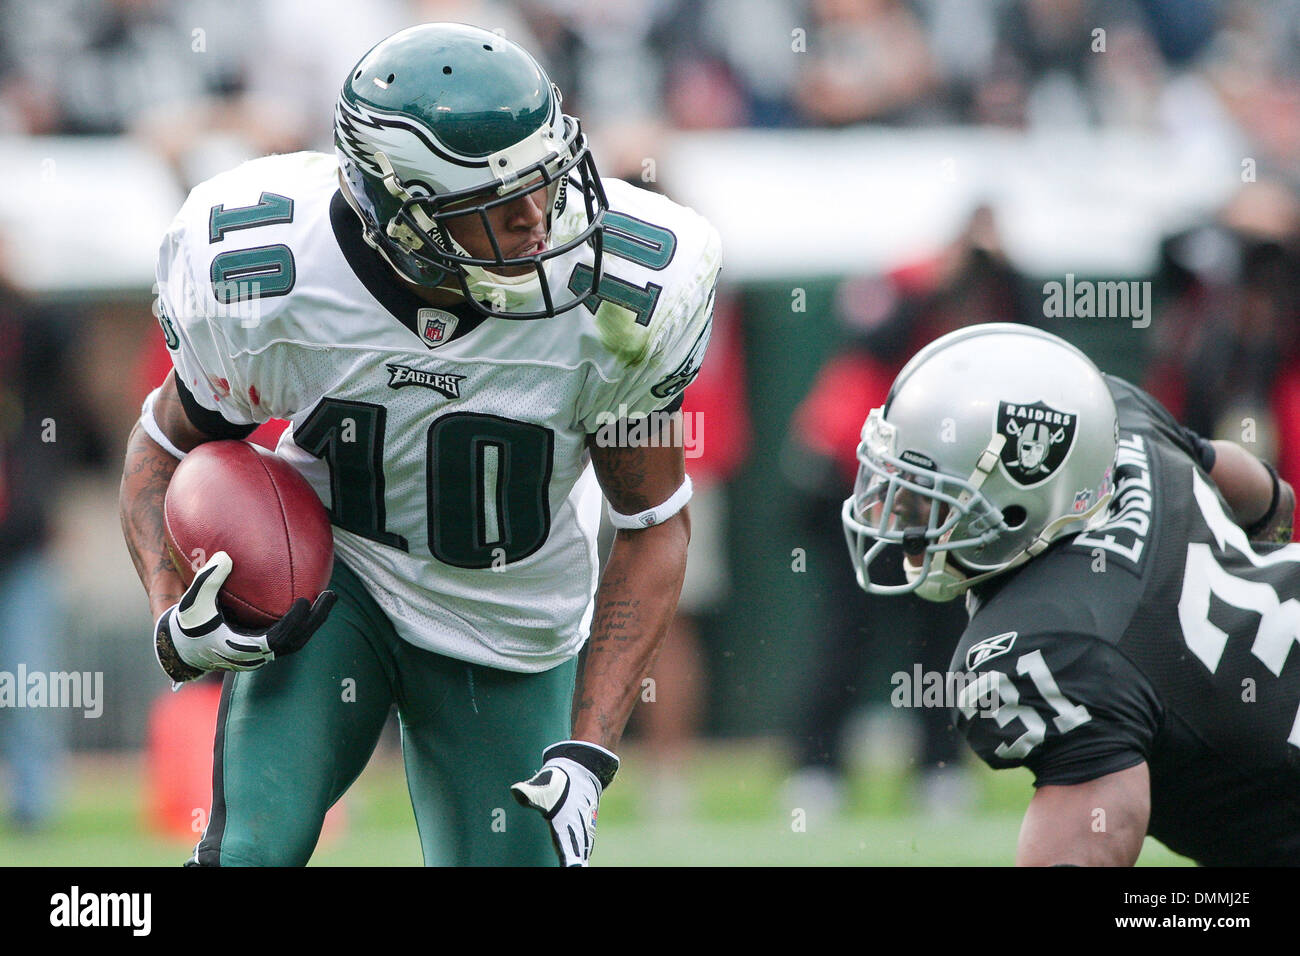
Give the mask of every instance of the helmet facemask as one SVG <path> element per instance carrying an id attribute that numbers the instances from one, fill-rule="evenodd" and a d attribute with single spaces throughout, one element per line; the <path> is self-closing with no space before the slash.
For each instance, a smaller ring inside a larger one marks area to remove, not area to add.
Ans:
<path id="1" fill-rule="evenodd" d="M 857 452 L 860 465 L 853 495 L 843 503 L 842 519 L 859 586 L 872 593 L 891 595 L 914 593 L 931 600 L 948 601 L 965 591 L 973 580 L 949 558 L 989 545 L 1013 530 L 1001 513 L 980 491 L 980 486 L 996 466 L 1002 442 L 999 435 L 981 455 L 969 477 L 958 477 L 943 473 L 926 456 L 911 451 L 897 452 L 897 429 L 885 420 L 879 407 L 869 414 Z M 872 578 L 870 564 L 889 546 L 902 547 L 907 584 L 886 585 Z"/>
<path id="2" fill-rule="evenodd" d="M 419 184 L 401 182 L 384 152 L 374 154 L 385 188 L 401 204 L 388 222 L 368 230 L 372 242 L 404 279 L 425 287 L 447 289 L 453 280 L 469 306 L 489 317 L 531 319 L 555 315 L 576 307 L 598 289 L 603 257 L 603 219 L 609 205 L 579 122 L 562 114 L 564 136 L 562 140 L 546 125 L 522 142 L 491 156 L 490 166 L 496 178 L 491 184 L 435 195 Z M 546 190 L 546 249 L 523 256 L 509 254 L 492 226 L 489 211 L 542 188 Z M 552 289 L 548 263 L 588 243 L 593 249 L 592 281 L 580 289 Z M 474 256 L 452 237 L 451 223 L 476 217 L 492 249 L 492 256 Z M 540 294 L 543 307 L 526 311 L 509 309 L 510 300 Z M 582 197 L 581 209 L 568 209 L 574 191 Z"/>

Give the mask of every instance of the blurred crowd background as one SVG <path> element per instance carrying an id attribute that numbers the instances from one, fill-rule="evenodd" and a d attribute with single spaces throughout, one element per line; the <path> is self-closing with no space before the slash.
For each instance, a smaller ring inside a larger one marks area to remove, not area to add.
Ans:
<path id="1" fill-rule="evenodd" d="M 962 622 L 961 609 L 871 603 L 854 587 L 838 525 L 839 504 L 851 489 L 857 429 L 905 359 L 927 341 L 968 322 L 1017 321 L 1043 326 L 1081 345 L 1106 369 L 1139 380 L 1185 422 L 1208 435 L 1242 441 L 1300 484 L 1300 0 L 486 0 L 6 0 L 0 4 L 0 523 L 0 671 L 64 669 L 104 673 L 104 715 L 0 709 L 6 825 L 39 827 L 57 818 L 60 768 L 69 753 L 140 750 L 166 685 L 151 656 L 147 607 L 119 533 L 115 498 L 125 440 L 144 396 L 169 369 L 151 306 L 151 256 L 189 186 L 248 157 L 302 149 L 331 149 L 332 104 L 345 73 L 374 42 L 411 23 L 450 19 L 498 30 L 536 54 L 592 137 L 599 169 L 693 204 L 721 226 L 727 256 L 716 338 L 685 408 L 702 422 L 703 456 L 688 463 L 699 488 L 688 594 L 635 730 L 664 769 L 653 802 L 663 813 L 689 809 L 691 796 L 679 773 L 697 737 L 767 737 L 785 748 L 792 806 L 840 807 L 860 714 L 889 704 L 892 672 L 943 669 Z M 959 812 L 968 797 L 962 750 L 940 709 L 915 716 L 916 801 L 935 812 Z M 1070 276 L 1151 283 L 1149 326 L 1124 316 L 1068 319 L 1045 314 L 1043 284 Z"/>

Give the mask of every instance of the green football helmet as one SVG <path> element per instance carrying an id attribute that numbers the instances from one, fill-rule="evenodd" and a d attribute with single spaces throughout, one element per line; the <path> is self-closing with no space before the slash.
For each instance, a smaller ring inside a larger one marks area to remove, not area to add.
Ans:
<path id="1" fill-rule="evenodd" d="M 601 274 L 604 216 L 609 205 L 579 122 L 561 111 L 561 95 L 537 62 L 520 46 L 494 33 L 462 24 L 430 23 L 403 30 L 376 45 L 355 66 L 345 82 L 336 106 L 335 142 L 346 199 L 361 218 L 367 240 L 403 278 L 426 288 L 458 288 L 472 308 L 488 316 L 527 319 L 556 315 L 577 306 L 595 290 Z M 522 256 L 506 248 L 489 222 L 488 211 L 542 187 L 547 190 L 547 238 L 539 250 Z M 592 285 L 574 291 L 561 280 L 558 297 L 548 274 L 548 263 L 586 243 L 594 250 Z M 465 217 L 478 217 L 492 248 L 492 257 L 475 257 L 453 239 L 447 224 Z"/>

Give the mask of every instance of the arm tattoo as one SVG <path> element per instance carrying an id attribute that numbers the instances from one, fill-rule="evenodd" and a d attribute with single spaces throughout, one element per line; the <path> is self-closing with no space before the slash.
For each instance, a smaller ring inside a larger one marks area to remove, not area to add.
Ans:
<path id="1" fill-rule="evenodd" d="M 574 695 L 573 732 L 580 739 L 588 739 L 615 750 L 672 618 L 685 570 L 689 524 L 684 511 L 653 527 L 633 531 L 619 530 L 599 584 L 586 653 Z M 603 493 L 614 510 L 623 514 L 640 513 L 667 499 L 684 479 L 683 449 L 658 442 L 636 446 L 592 447 L 592 458 Z"/>
<path id="2" fill-rule="evenodd" d="M 612 598 L 602 602 L 594 613 L 591 631 L 593 644 L 599 644 L 611 640 L 618 642 L 630 640 L 635 638 L 640 601 L 632 599 L 616 599 Z"/>
<path id="3" fill-rule="evenodd" d="M 611 749 L 615 749 L 663 638 L 674 608 L 685 565 L 684 537 L 680 549 L 670 546 L 645 553 L 625 540 L 621 531 L 599 586 L 590 637 L 576 687 L 572 715 L 574 732 Z M 669 524 L 658 528 L 672 532 Z M 653 532 L 630 532 L 639 535 Z"/>
<path id="4" fill-rule="evenodd" d="M 165 452 L 158 450 L 137 424 L 128 441 L 128 448 L 120 495 L 121 522 L 128 549 L 137 573 L 153 601 L 168 599 L 171 604 L 182 596 L 175 590 L 180 583 L 166 543 L 163 518 L 163 506 L 167 488 L 178 462 Z"/>
<path id="5" fill-rule="evenodd" d="M 607 574 L 601 581 L 597 607 L 593 616 L 590 639 L 583 668 L 579 674 L 573 709 L 573 721 L 576 726 L 585 719 L 594 720 L 605 739 L 615 738 L 621 733 L 626 716 L 617 705 L 611 714 L 610 701 L 592 692 L 605 676 L 612 675 L 630 663 L 627 658 L 636 656 L 635 640 L 641 635 L 638 617 L 640 601 L 630 596 L 629 580 L 625 573 Z"/>
<path id="6" fill-rule="evenodd" d="M 655 502 L 649 501 L 645 491 L 649 463 L 647 449 L 634 447 L 622 447 L 603 450 L 598 471 L 603 491 L 615 510 L 623 514 L 636 514 L 651 508 Z"/>

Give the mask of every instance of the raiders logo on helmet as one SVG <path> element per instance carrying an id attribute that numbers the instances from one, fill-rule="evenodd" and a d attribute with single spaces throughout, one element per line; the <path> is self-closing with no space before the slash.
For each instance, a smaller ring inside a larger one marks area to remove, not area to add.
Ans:
<path id="1" fill-rule="evenodd" d="M 1073 446 L 1077 428 L 1077 414 L 1052 408 L 1040 401 L 1029 404 L 1005 401 L 999 402 L 996 428 L 1007 440 L 1000 457 L 1009 479 L 1023 487 L 1032 487 L 1046 481 L 1064 462 Z"/>

